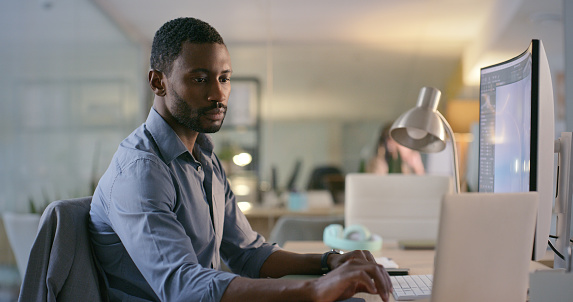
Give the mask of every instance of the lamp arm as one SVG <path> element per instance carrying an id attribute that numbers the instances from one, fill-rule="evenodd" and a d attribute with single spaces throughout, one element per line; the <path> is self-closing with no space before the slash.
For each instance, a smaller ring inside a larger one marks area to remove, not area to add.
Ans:
<path id="1" fill-rule="evenodd" d="M 437 110 L 435 111 L 443 123 L 450 138 L 452 143 L 453 156 L 454 166 L 454 177 L 456 193 L 460 194 L 460 186 L 459 169 L 458 156 L 456 142 L 455 137 L 453 131 L 451 127 L 443 115 Z"/>

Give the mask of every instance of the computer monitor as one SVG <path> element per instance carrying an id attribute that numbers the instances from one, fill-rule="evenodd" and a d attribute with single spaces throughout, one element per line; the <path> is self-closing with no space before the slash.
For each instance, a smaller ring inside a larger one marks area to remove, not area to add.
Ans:
<path id="1" fill-rule="evenodd" d="M 518 192 L 537 191 L 539 198 L 538 213 L 532 259 L 537 260 L 543 257 L 546 253 L 551 225 L 554 190 L 554 103 L 551 76 L 545 51 L 541 40 L 533 40 L 527 50 L 510 60 L 481 69 L 480 89 L 479 152 L 478 192 Z"/>

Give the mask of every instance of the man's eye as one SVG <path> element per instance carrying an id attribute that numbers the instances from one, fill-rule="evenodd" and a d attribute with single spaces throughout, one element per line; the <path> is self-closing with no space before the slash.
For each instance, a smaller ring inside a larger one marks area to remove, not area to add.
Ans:
<path id="1" fill-rule="evenodd" d="M 207 79 L 205 78 L 196 78 L 195 81 L 199 83 L 202 83 L 207 81 Z"/>
<path id="2" fill-rule="evenodd" d="M 221 82 L 225 83 L 226 82 L 230 82 L 231 79 L 229 78 L 221 78 L 220 81 Z"/>

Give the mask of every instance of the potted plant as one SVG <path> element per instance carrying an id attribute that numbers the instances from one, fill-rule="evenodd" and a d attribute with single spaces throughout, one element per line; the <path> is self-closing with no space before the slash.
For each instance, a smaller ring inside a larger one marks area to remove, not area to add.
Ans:
<path id="1" fill-rule="evenodd" d="M 34 242 L 37 232 L 41 215 L 50 201 L 44 191 L 44 200 L 37 206 L 33 198 L 29 199 L 29 213 L 20 213 L 8 212 L 2 213 L 2 217 L 7 237 L 15 257 L 18 270 L 21 276 L 23 277 L 25 272 L 31 248 Z"/>

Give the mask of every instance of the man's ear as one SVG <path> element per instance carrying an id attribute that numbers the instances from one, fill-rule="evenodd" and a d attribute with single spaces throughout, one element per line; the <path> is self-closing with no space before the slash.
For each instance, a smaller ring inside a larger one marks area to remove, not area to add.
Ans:
<path id="1" fill-rule="evenodd" d="M 166 94 L 165 88 L 163 81 L 165 78 L 164 74 L 160 71 L 152 69 L 149 72 L 148 77 L 149 83 L 151 88 L 154 93 L 155 94 L 159 96 L 165 96 Z"/>

